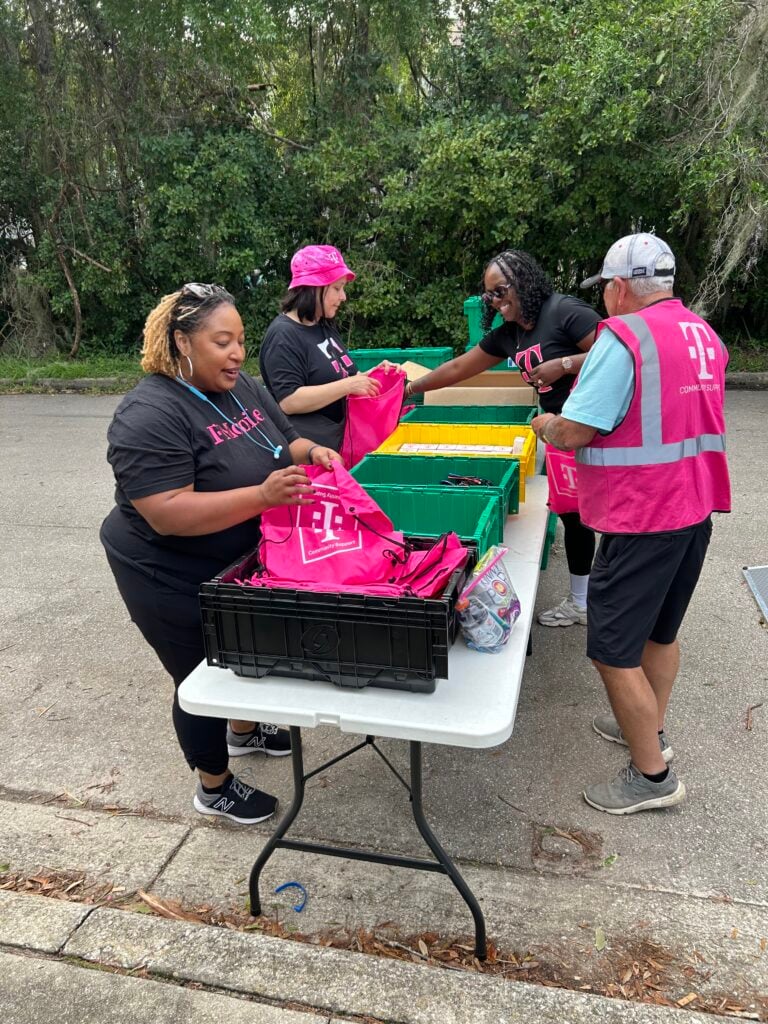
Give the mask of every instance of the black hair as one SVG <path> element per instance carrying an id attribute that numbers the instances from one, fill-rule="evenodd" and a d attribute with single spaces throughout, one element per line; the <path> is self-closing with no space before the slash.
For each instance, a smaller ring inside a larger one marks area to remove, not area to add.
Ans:
<path id="1" fill-rule="evenodd" d="M 527 323 L 535 324 L 538 319 L 543 303 L 555 291 L 550 278 L 533 257 L 524 251 L 516 250 L 505 250 L 490 260 L 483 269 L 483 280 L 490 266 L 496 266 L 507 283 L 514 288 L 520 303 L 522 319 Z M 484 305 L 482 323 L 484 329 L 489 328 L 496 312 L 491 305 Z M 481 282 L 481 289 L 486 288 Z"/>
<path id="2" fill-rule="evenodd" d="M 295 310 L 301 321 L 309 321 L 313 322 L 318 319 L 317 313 L 319 305 L 320 311 L 319 322 L 325 322 L 326 318 L 322 315 L 323 303 L 327 286 L 305 285 L 287 289 L 280 302 L 280 312 L 285 313 Z"/>

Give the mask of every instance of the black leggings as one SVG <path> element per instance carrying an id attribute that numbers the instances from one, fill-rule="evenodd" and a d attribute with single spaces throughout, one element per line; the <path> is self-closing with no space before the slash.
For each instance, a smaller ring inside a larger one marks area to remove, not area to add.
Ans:
<path id="1" fill-rule="evenodd" d="M 578 511 L 558 514 L 564 528 L 564 544 L 569 571 L 572 575 L 583 576 L 590 573 L 595 551 L 595 535 L 593 531 L 582 524 Z"/>
<path id="2" fill-rule="evenodd" d="M 179 590 L 150 578 L 140 571 L 117 559 L 107 551 L 107 558 L 119 591 L 131 618 L 173 679 L 176 688 L 205 657 L 204 643 L 197 595 Z M 226 720 L 189 714 L 180 707 L 175 689 L 172 712 L 173 722 L 180 746 L 190 767 L 214 775 L 223 774 L 229 768 L 226 735 Z"/>

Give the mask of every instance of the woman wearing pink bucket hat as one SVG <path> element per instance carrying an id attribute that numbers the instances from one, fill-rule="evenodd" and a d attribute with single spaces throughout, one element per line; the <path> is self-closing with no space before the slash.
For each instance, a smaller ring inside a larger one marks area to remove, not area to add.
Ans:
<path id="1" fill-rule="evenodd" d="M 345 428 L 347 395 L 376 395 L 380 390 L 379 382 L 358 371 L 342 341 L 334 321 L 337 311 L 346 299 L 345 285 L 357 277 L 346 265 L 340 251 L 331 245 L 309 245 L 296 252 L 291 261 L 292 278 L 280 306 L 280 313 L 267 328 L 260 351 L 260 372 L 266 386 L 299 433 L 337 452 L 341 446 Z"/>

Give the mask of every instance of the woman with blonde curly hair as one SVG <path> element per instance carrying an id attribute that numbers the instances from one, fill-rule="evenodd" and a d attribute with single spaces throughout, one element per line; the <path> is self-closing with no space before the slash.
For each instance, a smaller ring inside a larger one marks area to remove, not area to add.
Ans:
<path id="1" fill-rule="evenodd" d="M 198 602 L 198 588 L 259 542 L 259 515 L 272 506 L 307 503 L 313 492 L 303 464 L 330 466 L 337 453 L 299 436 L 268 392 L 242 369 L 245 353 L 244 329 L 232 296 L 220 286 L 190 283 L 164 298 L 146 318 L 142 366 L 148 375 L 120 402 L 108 432 L 108 457 L 116 478 L 115 506 L 102 525 L 101 537 L 116 583 L 131 617 L 177 686 L 205 656 Z M 193 806 L 202 814 L 223 816 L 242 823 L 261 822 L 275 813 L 276 798 L 244 784 L 229 772 L 228 757 L 257 752 L 280 757 L 291 752 L 287 731 L 259 723 L 227 721 L 192 715 L 182 710 L 174 695 L 173 720 L 180 746 L 190 767 L 199 773 Z"/>

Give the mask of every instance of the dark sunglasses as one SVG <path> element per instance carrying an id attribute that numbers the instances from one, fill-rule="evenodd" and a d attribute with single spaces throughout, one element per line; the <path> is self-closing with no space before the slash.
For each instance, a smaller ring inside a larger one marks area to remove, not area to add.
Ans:
<path id="1" fill-rule="evenodd" d="M 506 294 L 515 286 L 507 284 L 488 291 L 484 291 L 481 295 L 481 300 L 487 304 L 492 304 L 493 300 L 505 298 Z"/>

